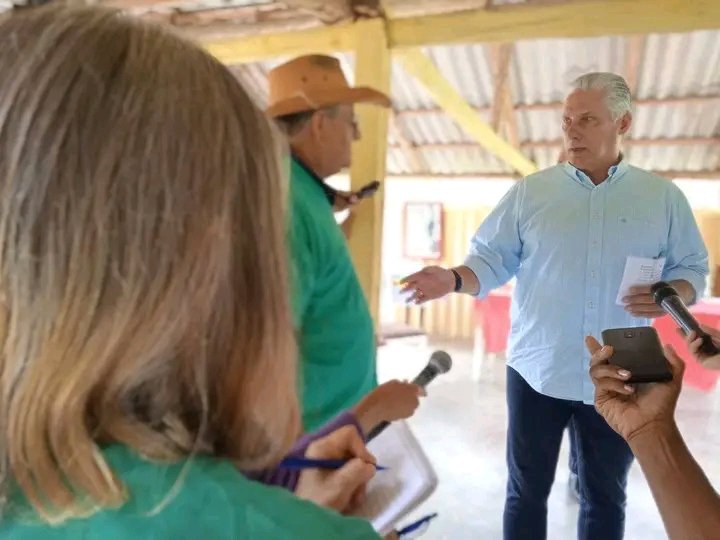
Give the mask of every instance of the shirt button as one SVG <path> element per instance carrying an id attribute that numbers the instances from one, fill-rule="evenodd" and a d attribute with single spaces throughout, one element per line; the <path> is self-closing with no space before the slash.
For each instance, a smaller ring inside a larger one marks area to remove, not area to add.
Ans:
<path id="1" fill-rule="evenodd" d="M 593 271 L 591 273 L 591 278 L 595 278 L 596 277 L 596 273 L 597 272 Z"/>
<path id="2" fill-rule="evenodd" d="M 595 308 L 594 307 L 594 303 L 591 301 L 589 302 L 588 303 L 588 307 L 591 309 Z"/>

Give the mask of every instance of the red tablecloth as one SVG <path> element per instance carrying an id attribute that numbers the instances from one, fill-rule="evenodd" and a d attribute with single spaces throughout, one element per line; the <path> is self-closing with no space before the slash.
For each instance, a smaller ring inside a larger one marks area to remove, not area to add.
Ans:
<path id="1" fill-rule="evenodd" d="M 511 293 L 509 289 L 503 288 L 490 294 L 487 298 L 475 301 L 475 324 L 482 332 L 484 339 L 484 353 L 500 353 L 506 350 L 510 326 L 510 309 Z M 663 344 L 671 344 L 686 363 L 686 369 L 684 379 L 685 384 L 707 392 L 715 387 L 720 376 L 720 372 L 709 370 L 703 367 L 691 356 L 683 339 L 676 331 L 677 326 L 668 315 L 655 320 L 653 324 L 657 331 Z M 720 328 L 720 300 L 713 299 L 700 302 L 691 309 L 696 318 L 702 323 L 715 328 Z"/>
<path id="2" fill-rule="evenodd" d="M 475 305 L 475 324 L 482 332 L 484 340 L 484 353 L 500 353 L 506 351 L 508 337 L 510 329 L 510 314 L 511 292 L 508 288 L 503 288 L 493 292 L 486 298 L 482 300 L 476 300 Z"/>
<path id="3" fill-rule="evenodd" d="M 663 344 L 670 344 L 686 363 L 684 378 L 685 384 L 706 391 L 712 390 L 716 385 L 720 372 L 706 369 L 699 364 L 690 354 L 684 339 L 677 332 L 677 325 L 670 316 L 666 316 L 655 320 L 653 324 L 657 331 Z M 690 309 L 697 321 L 714 328 L 720 327 L 720 303 L 716 300 L 701 301 Z"/>

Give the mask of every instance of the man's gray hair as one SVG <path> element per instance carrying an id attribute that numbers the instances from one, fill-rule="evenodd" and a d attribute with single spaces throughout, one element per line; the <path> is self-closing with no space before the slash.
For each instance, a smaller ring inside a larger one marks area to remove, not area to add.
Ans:
<path id="1" fill-rule="evenodd" d="M 616 74 L 607 72 L 595 72 L 583 75 L 574 80 L 571 84 L 572 89 L 591 90 L 602 90 L 606 96 L 606 102 L 614 120 L 621 118 L 624 114 L 632 112 L 632 96 L 627 83 L 624 78 Z"/>
<path id="2" fill-rule="evenodd" d="M 319 109 L 309 110 L 278 117 L 274 119 L 287 136 L 293 137 L 302 131 L 308 123 L 312 116 L 317 112 L 323 112 L 328 116 L 334 118 L 338 116 L 339 112 L 339 107 L 336 105 Z"/>

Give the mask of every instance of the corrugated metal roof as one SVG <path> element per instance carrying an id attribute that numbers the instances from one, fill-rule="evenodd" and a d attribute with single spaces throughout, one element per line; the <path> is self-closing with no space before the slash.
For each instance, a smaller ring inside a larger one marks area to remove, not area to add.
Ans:
<path id="1" fill-rule="evenodd" d="M 515 115 L 520 142 L 560 141 L 562 134 L 560 127 L 561 108 L 522 108 L 527 105 L 561 103 L 570 81 L 581 74 L 593 71 L 610 71 L 622 74 L 626 68 L 629 37 L 604 37 L 584 39 L 551 39 L 519 42 L 515 44 L 510 71 L 511 94 L 516 107 Z M 508 166 L 481 148 L 441 146 L 474 142 L 456 123 L 438 109 L 428 92 L 395 61 L 392 74 L 392 92 L 398 127 L 409 143 L 416 146 L 416 157 L 427 170 L 413 172 L 410 159 L 400 148 L 391 148 L 388 157 L 388 174 L 409 174 L 415 172 L 456 175 L 511 172 Z M 720 96 L 720 31 L 699 31 L 691 33 L 647 36 L 637 78 L 637 97 L 643 101 L 690 96 Z M 638 104 L 635 109 L 633 126 L 629 136 L 636 139 L 720 138 L 720 97 L 715 101 L 702 101 Z M 480 109 L 485 121 L 494 100 L 494 85 L 489 47 L 479 44 L 427 47 L 426 52 L 451 83 L 470 104 Z M 707 171 L 720 169 L 720 145 L 705 142 L 695 145 L 627 146 L 626 155 L 637 166 L 659 171 Z M 263 103 L 267 98 L 264 79 L 268 70 L 283 60 L 238 67 L 239 76 Z M 556 146 L 526 147 L 522 151 L 542 168 L 556 163 L 560 148 Z M 353 54 L 339 55 L 348 79 L 352 81 Z M 407 111 L 427 111 L 419 113 L 401 114 Z M 394 137 L 390 145 L 398 145 Z"/>

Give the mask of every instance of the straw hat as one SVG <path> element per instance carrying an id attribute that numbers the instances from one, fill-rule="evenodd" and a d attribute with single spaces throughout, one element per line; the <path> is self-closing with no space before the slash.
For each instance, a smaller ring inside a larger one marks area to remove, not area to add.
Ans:
<path id="1" fill-rule="evenodd" d="M 367 103 L 387 107 L 391 105 L 389 97 L 378 91 L 368 87 L 350 87 L 336 58 L 322 55 L 310 55 L 300 57 L 281 65 L 270 71 L 268 75 L 269 89 L 269 106 L 266 113 L 272 118 L 342 104 Z"/>

